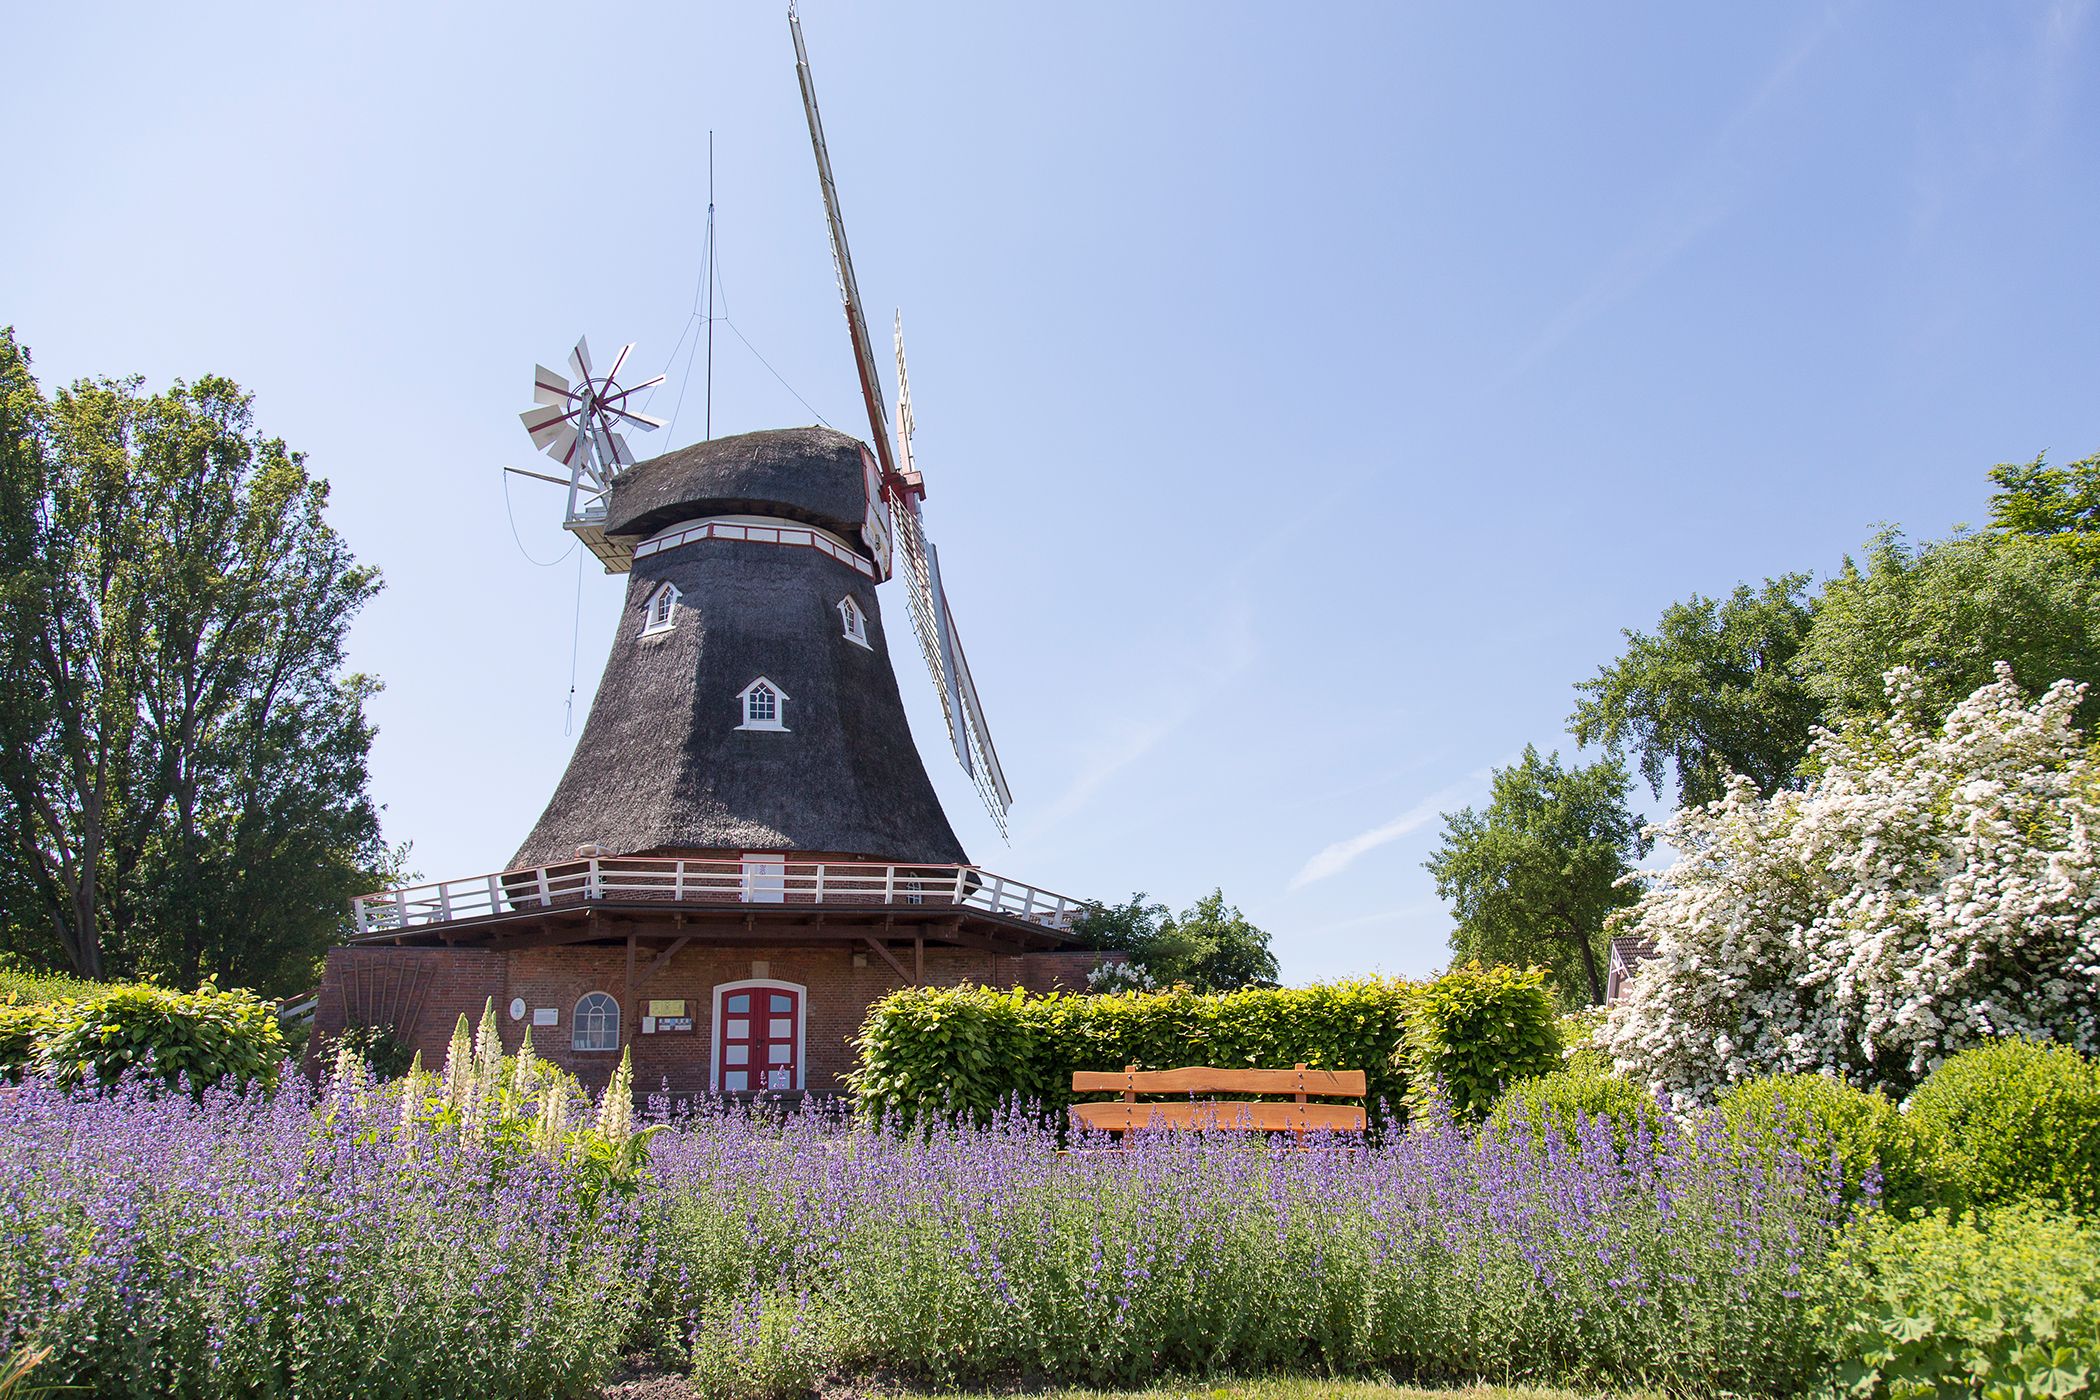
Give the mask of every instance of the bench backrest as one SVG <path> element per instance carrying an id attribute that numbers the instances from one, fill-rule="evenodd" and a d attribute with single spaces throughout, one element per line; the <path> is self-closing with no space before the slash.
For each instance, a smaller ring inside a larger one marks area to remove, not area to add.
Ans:
<path id="1" fill-rule="evenodd" d="M 1127 1131 L 1153 1124 L 1190 1128 L 1311 1131 L 1315 1130 L 1364 1131 L 1366 1118 L 1362 1106 L 1309 1103 L 1309 1096 L 1362 1098 L 1368 1090 L 1364 1071 L 1309 1069 L 1302 1064 L 1290 1069 L 1227 1069 L 1201 1066 L 1149 1071 L 1130 1065 L 1123 1071 L 1075 1071 L 1072 1092 L 1122 1092 L 1121 1101 L 1073 1104 L 1073 1120 L 1098 1130 Z M 1217 1093 L 1290 1095 L 1289 1101 L 1228 1101 L 1192 1099 L 1193 1095 Z M 1179 1094 L 1187 1102 L 1139 1103 L 1138 1094 Z"/>

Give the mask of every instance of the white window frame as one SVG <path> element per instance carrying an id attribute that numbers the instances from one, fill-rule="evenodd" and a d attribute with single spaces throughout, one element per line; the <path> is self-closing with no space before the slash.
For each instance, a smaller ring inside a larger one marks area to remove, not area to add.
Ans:
<path id="1" fill-rule="evenodd" d="M 849 593 L 836 604 L 843 621 L 843 634 L 847 640 L 872 651 L 872 644 L 868 636 L 865 613 L 853 596 Z"/>
<path id="2" fill-rule="evenodd" d="M 741 897 L 745 903 L 786 903 L 786 855 L 782 853 L 746 853 L 741 856 L 740 865 L 742 880 Z"/>
<path id="3" fill-rule="evenodd" d="M 720 1063 L 724 1001 L 727 995 L 746 990 L 777 990 L 797 993 L 797 1010 L 794 1031 L 794 1065 L 793 1082 L 789 1090 L 760 1089 L 748 1092 L 800 1092 L 806 1088 L 806 1029 L 810 1005 L 806 985 L 775 979 L 748 979 L 717 985 L 713 990 L 711 1018 L 708 1029 L 709 1040 L 710 1092 L 721 1094 L 722 1067 Z"/>
<path id="4" fill-rule="evenodd" d="M 787 732 L 788 728 L 785 723 L 785 707 L 790 698 L 784 690 L 764 676 L 760 676 L 747 685 L 737 696 L 741 721 L 737 728 L 741 730 L 757 730 Z M 752 701 L 760 687 L 764 687 L 773 697 L 773 717 L 769 720 L 754 719 Z"/>
<path id="5" fill-rule="evenodd" d="M 613 1053 L 620 1049 L 622 1009 L 617 998 L 602 990 L 594 989 L 580 996 L 572 1008 L 571 1023 L 571 1049 L 573 1053 L 586 1054 Z M 579 1042 L 584 1026 L 583 1007 L 592 997 L 602 997 L 612 1006 L 612 1044 L 585 1046 Z"/>
<path id="6" fill-rule="evenodd" d="M 649 597 L 645 610 L 644 626 L 640 635 L 646 636 L 657 635 L 674 630 L 677 620 L 677 611 L 681 594 L 674 584 L 665 581 Z"/>

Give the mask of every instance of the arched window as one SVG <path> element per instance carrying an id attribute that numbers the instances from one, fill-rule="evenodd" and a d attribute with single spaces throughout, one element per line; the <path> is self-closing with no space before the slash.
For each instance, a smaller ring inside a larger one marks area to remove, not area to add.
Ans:
<path id="1" fill-rule="evenodd" d="M 613 1051 L 619 1049 L 620 1031 L 620 1009 L 616 1000 L 605 992 L 594 991 L 585 994 L 576 1004 L 572 1022 L 572 1049 L 576 1051 Z"/>
<path id="2" fill-rule="evenodd" d="M 865 615 L 856 600 L 850 594 L 840 600 L 837 607 L 842 619 L 844 637 L 864 647 L 872 648 L 868 638 Z"/>
<path id="3" fill-rule="evenodd" d="M 784 712 L 787 695 L 763 676 L 749 684 L 738 696 L 742 720 L 738 729 L 783 731 L 787 729 Z"/>
<path id="4" fill-rule="evenodd" d="M 676 586 L 666 581 L 651 595 L 648 603 L 642 635 L 651 635 L 671 630 L 674 626 L 676 609 L 680 594 Z"/>

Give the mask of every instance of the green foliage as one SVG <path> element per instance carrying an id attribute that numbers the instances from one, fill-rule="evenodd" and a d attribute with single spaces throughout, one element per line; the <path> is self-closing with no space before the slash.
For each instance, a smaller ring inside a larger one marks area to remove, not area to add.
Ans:
<path id="1" fill-rule="evenodd" d="M 1217 992 L 1252 986 L 1274 986 L 1279 971 L 1266 932 L 1246 920 L 1237 908 L 1225 904 L 1221 890 L 1215 890 L 1176 916 L 1140 892 L 1121 905 L 1090 904 L 1075 922 L 1073 930 L 1085 946 L 1105 951 L 1126 951 L 1158 987 L 1185 985 L 1198 992 Z"/>
<path id="2" fill-rule="evenodd" d="M 33 1060 L 38 1045 L 49 1037 L 64 1007 L 63 1003 L 40 1002 L 36 1003 L 0 1003 L 0 1083 L 17 1081 Z"/>
<path id="3" fill-rule="evenodd" d="M 1723 796 L 1731 772 L 1751 779 L 1765 796 L 1785 784 L 1807 749 L 1821 707 L 1789 668 L 1809 629 L 1813 607 L 1805 598 L 1810 576 L 1798 573 L 1767 580 L 1760 591 L 1740 585 L 1726 601 L 1695 596 L 1666 608 L 1653 635 L 1628 630 L 1625 654 L 1576 687 L 1581 697 L 1568 725 L 1580 745 L 1600 745 L 1614 757 L 1636 752 L 1643 777 L 1659 798 L 1666 773 L 1674 770 L 1681 803 L 1700 806 Z"/>
<path id="4" fill-rule="evenodd" d="M 1736 1083 L 1720 1096 L 1717 1107 L 1739 1140 L 1768 1157 L 1791 1151 L 1820 1168 L 1835 1162 L 1848 1195 L 1858 1197 L 1871 1173 L 1879 1172 L 1881 1198 L 1892 1210 L 1905 1211 L 1931 1202 L 1934 1190 L 1926 1146 L 1917 1129 L 1882 1093 L 1860 1089 L 1831 1077 L 1810 1073 L 1766 1075 Z"/>
<path id="5" fill-rule="evenodd" d="M 1876 1213 L 1861 1220 L 1826 1285 L 1827 1319 L 1839 1354 L 1838 1389 L 1864 1400 L 1921 1400 L 1932 1396 L 1981 1395 L 1996 1400 L 2091 1395 L 2100 1379 L 2100 1227 L 2019 1205 L 1972 1220 L 1943 1212 L 1900 1223 Z"/>
<path id="6" fill-rule="evenodd" d="M 219 991 L 208 986 L 187 994 L 150 986 L 125 986 L 65 1007 L 36 1051 L 36 1066 L 69 1085 L 110 1084 L 127 1071 L 137 1069 L 159 1075 L 172 1085 L 181 1074 L 198 1090 L 230 1076 L 237 1084 L 274 1078 L 285 1050 L 274 1006 L 246 991 Z"/>
<path id="7" fill-rule="evenodd" d="M 1484 813 L 1469 808 L 1447 815 L 1443 842 L 1424 864 L 1436 880 L 1438 896 L 1451 901 L 1456 924 L 1450 942 L 1457 957 L 1496 963 L 1545 965 L 1570 1003 L 1603 1003 L 1607 916 L 1634 901 L 1637 893 L 1616 883 L 1650 847 L 1639 820 L 1627 809 L 1628 776 L 1615 760 L 1564 769 L 1556 754 L 1543 758 L 1528 744 L 1519 764 L 1494 772 L 1491 800 Z"/>
<path id="8" fill-rule="evenodd" d="M 2100 568 L 2100 456 L 2095 454 L 2062 468 L 2048 468 L 2044 455 L 2027 464 L 2002 464 L 1992 469 L 1991 478 L 2000 487 L 1991 500 L 1992 527 L 2006 534 L 2043 542 L 2081 558 L 2089 567 Z"/>
<path id="9" fill-rule="evenodd" d="M 856 1042 L 860 1062 L 848 1080 L 866 1112 L 907 1124 L 959 1115 L 983 1123 L 1012 1099 L 1058 1114 L 1071 1102 L 1072 1071 L 1205 1065 L 1228 1068 L 1307 1066 L 1366 1071 L 1367 1106 L 1376 1119 L 1382 1101 L 1398 1110 L 1406 1094 L 1408 1069 L 1392 1060 L 1417 990 L 1403 981 L 1376 978 L 1287 989 L 1247 989 L 1209 995 L 1188 990 L 1089 996 L 1034 996 L 975 987 L 905 988 L 873 1005 Z"/>
<path id="10" fill-rule="evenodd" d="M 1440 1096 L 1460 1118 L 1482 1116 L 1511 1083 L 1554 1070 L 1561 1063 L 1555 999 L 1544 968 L 1485 967 L 1474 961 L 1450 971 L 1421 988 L 1410 1011 L 1404 1042 L 1393 1052 L 1408 1074 L 1410 1104 L 1419 1109 Z"/>
<path id="11" fill-rule="evenodd" d="M 1563 1068 L 1512 1082 L 1495 1101 L 1484 1131 L 1505 1135 L 1525 1131 L 1540 1139 L 1550 1131 L 1567 1144 L 1575 1143 L 1584 1120 L 1611 1119 L 1614 1143 L 1623 1149 L 1627 1131 L 1643 1118 L 1659 1112 L 1654 1100 L 1642 1085 L 1612 1074 L 1600 1057 L 1586 1051 L 1571 1059 Z"/>
<path id="12" fill-rule="evenodd" d="M 325 521 L 328 489 L 283 442 L 259 434 L 249 397 L 232 381 L 210 376 L 148 395 L 137 379 L 81 381 L 47 400 L 11 332 L 0 331 L 0 793 L 0 894 L 7 901 L 0 943 L 69 964 L 84 975 L 149 974 L 186 986 L 207 975 L 284 992 L 309 985 L 321 954 L 342 932 L 348 898 L 376 882 L 387 862 L 367 784 L 369 678 L 342 674 L 348 626 L 380 585 Z"/>
<path id="13" fill-rule="evenodd" d="M 2089 683 L 2100 681 L 2100 572 L 2071 549 L 2043 548 L 2022 537 L 1966 536 L 1912 547 L 1891 531 L 1869 542 L 1862 562 L 1848 559 L 1818 598 L 1814 620 L 1796 662 L 1805 683 L 1823 704 L 1828 725 L 1850 717 L 1886 714 L 1889 704 L 1881 677 L 1894 666 L 1907 666 L 1921 679 L 1923 702 L 1938 715 L 1994 678 L 1994 662 L 2007 661 L 2021 686 L 2036 693 L 2063 678 Z M 2077 711 L 2077 724 L 2090 731 L 2100 716 L 2100 688 L 2095 688 Z"/>
<path id="14" fill-rule="evenodd" d="M 2100 1067 L 2068 1047 L 2010 1038 L 1950 1057 L 1921 1083 L 1906 1103 L 1907 1116 L 1935 1153 L 1934 1169 L 1952 1205 L 1985 1206 L 2028 1199 L 2052 1202 L 2075 1211 L 2100 1214 Z"/>
<path id="15" fill-rule="evenodd" d="M 391 1025 L 352 1025 L 337 1033 L 328 1042 L 331 1053 L 338 1054 L 346 1051 L 360 1059 L 374 1077 L 384 1080 L 397 1079 L 408 1072 L 414 1059 L 412 1050 Z"/>
<path id="16" fill-rule="evenodd" d="M 61 974 L 27 968 L 10 958 L 0 957 L 0 1003 L 44 1003 L 76 1001 L 107 990 L 107 984 Z"/>

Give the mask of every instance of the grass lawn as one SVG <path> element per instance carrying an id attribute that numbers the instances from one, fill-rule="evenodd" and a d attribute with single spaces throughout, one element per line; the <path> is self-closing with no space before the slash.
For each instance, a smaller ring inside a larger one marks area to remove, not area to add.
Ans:
<path id="1" fill-rule="evenodd" d="M 1029 1400 L 1398 1400 L 1401 1396 L 1413 1400 L 1583 1400 L 1579 1392 L 1549 1389 L 1478 1386 L 1449 1389 L 1430 1389 L 1381 1383 L 1304 1378 L 1275 1379 L 1213 1383 L 1185 1383 L 1141 1390 L 1061 1390 L 1029 1393 Z M 938 1400 L 1015 1400 L 1013 1393 L 981 1392 L 967 1395 L 941 1394 Z M 897 1395 L 894 1400 L 935 1400 L 936 1392 L 913 1392 Z"/>

